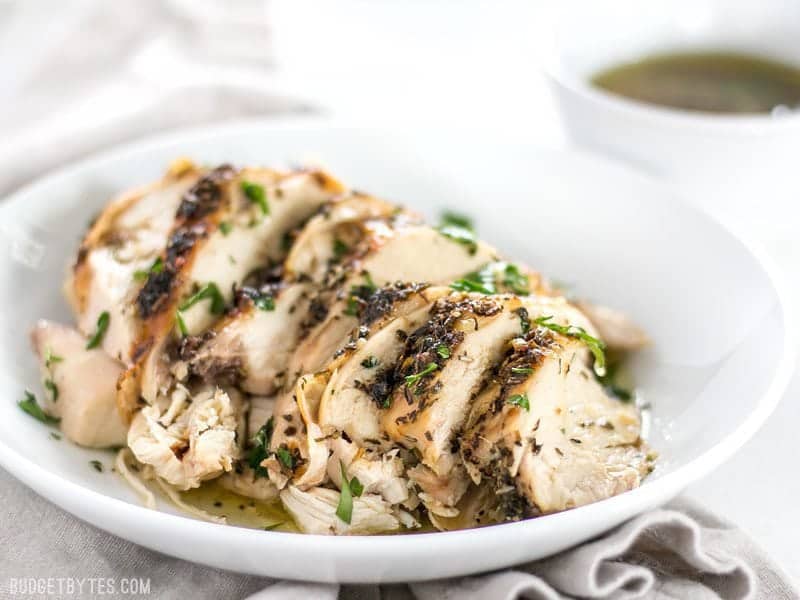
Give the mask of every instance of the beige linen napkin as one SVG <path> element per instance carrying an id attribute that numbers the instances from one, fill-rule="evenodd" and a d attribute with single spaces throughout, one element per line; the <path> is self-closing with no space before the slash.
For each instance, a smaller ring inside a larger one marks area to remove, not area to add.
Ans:
<path id="1" fill-rule="evenodd" d="M 265 20 L 257 18 L 264 3 L 257 0 L 229 3 L 140 0 L 132 4 L 64 0 L 58 3 L 10 2 L 0 4 L 0 46 L 16 50 L 0 54 L 0 194 L 4 194 L 37 175 L 87 153 L 155 131 L 226 118 L 308 111 L 308 105 L 269 94 L 269 31 Z M 550 559 L 504 571 L 472 577 L 402 586 L 340 586 L 281 582 L 230 573 L 159 555 L 93 528 L 53 506 L 0 469 L 0 598 L 17 597 L 26 585 L 35 585 L 62 598 L 95 598 L 97 581 L 115 581 L 117 593 L 124 578 L 143 578 L 150 582 L 149 596 L 167 599 L 243 598 L 270 599 L 343 598 L 495 599 L 614 598 L 799 598 L 798 593 L 780 571 L 741 531 L 684 501 L 639 517 L 594 541 Z M 36 588 L 26 597 L 41 597 Z"/>

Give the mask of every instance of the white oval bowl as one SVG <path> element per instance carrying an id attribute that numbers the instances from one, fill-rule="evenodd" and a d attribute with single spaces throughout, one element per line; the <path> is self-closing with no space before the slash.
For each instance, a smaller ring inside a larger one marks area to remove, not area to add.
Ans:
<path id="1" fill-rule="evenodd" d="M 313 120 L 245 123 L 180 133 L 126 146 L 54 173 L 12 195 L 0 205 L 0 223 L 7 246 L 0 257 L 0 316 L 3 334 L 0 363 L 0 464 L 35 491 L 87 522 L 133 542 L 181 558 L 234 571 L 314 581 L 367 582 L 413 581 L 486 571 L 547 556 L 588 539 L 677 495 L 686 485 L 712 470 L 742 445 L 769 415 L 788 381 L 792 363 L 786 309 L 771 271 L 748 246 L 703 214 L 681 203 L 662 185 L 627 168 L 585 154 L 544 152 L 526 144 L 477 139 L 471 134 L 387 134 Z M 433 216 L 447 206 L 475 215 L 482 236 L 508 254 L 571 284 L 581 294 L 625 310 L 648 330 L 656 344 L 636 359 L 634 369 L 644 397 L 652 404 L 651 444 L 661 452 L 660 465 L 639 489 L 596 504 L 537 519 L 467 531 L 376 537 L 328 537 L 253 530 L 196 521 L 163 506 L 163 512 L 145 509 L 117 475 L 93 471 L 87 461 L 98 458 L 109 467 L 113 455 L 49 439 L 49 430 L 14 405 L 24 388 L 39 389 L 37 370 L 28 348 L 27 332 L 38 317 L 70 320 L 60 293 L 63 272 L 91 215 L 116 191 L 159 177 L 170 159 L 185 155 L 205 163 L 274 164 L 320 159 L 346 182 L 380 196 L 400 200 Z"/>

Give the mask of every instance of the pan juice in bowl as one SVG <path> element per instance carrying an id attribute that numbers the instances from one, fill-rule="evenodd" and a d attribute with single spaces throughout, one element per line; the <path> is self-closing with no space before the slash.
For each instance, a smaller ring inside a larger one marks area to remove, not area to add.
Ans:
<path id="1" fill-rule="evenodd" d="M 593 85 L 614 94 L 638 101 L 683 110 L 731 114 L 768 114 L 781 107 L 792 109 L 800 106 L 800 67 L 784 62 L 751 54 L 722 51 L 689 51 L 650 55 L 636 61 L 617 65 L 595 74 L 590 80 Z"/>

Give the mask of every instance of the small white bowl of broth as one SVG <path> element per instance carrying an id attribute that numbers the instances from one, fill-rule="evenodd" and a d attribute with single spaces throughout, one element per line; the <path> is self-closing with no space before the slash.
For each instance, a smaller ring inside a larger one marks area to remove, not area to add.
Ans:
<path id="1" fill-rule="evenodd" d="M 800 223 L 800 27 L 800 2 L 772 0 L 649 0 L 602 0 L 564 4 L 556 15 L 551 40 L 547 41 L 546 69 L 559 104 L 567 133 L 575 143 L 623 158 L 672 181 L 691 198 L 721 218 L 781 238 L 796 238 Z"/>

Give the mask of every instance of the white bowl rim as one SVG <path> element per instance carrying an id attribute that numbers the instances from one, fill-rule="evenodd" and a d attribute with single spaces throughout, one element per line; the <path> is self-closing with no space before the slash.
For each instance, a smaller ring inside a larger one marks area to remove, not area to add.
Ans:
<path id="1" fill-rule="evenodd" d="M 113 513 L 118 520 L 148 520 L 156 526 L 169 526 L 176 535 L 187 533 L 211 536 L 224 533 L 235 541 L 266 534 L 281 536 L 281 543 L 300 548 L 313 545 L 315 553 L 351 553 L 357 556 L 390 551 L 395 560 L 414 560 L 416 548 L 422 544 L 435 545 L 439 552 L 455 551 L 467 538 L 471 543 L 497 535 L 512 536 L 537 520 L 531 519 L 474 529 L 389 536 L 333 536 L 257 530 L 200 521 L 189 517 L 154 510 L 100 493 L 49 471 L 14 450 L 0 438 L 0 465 L 33 490 L 49 499 L 51 490 L 59 489 L 73 496 L 77 502 Z M 613 501 L 618 513 L 635 510 L 639 506 L 661 504 L 732 456 L 762 425 L 780 401 L 794 371 L 795 353 L 793 315 L 789 308 L 787 289 L 778 270 L 764 251 L 750 240 L 741 237 L 700 210 L 688 204 L 676 192 L 674 201 L 715 225 L 724 228 L 752 254 L 774 288 L 778 305 L 784 318 L 784 349 L 772 381 L 749 416 L 733 431 L 711 448 L 688 463 L 638 488 L 612 498 L 546 517 L 555 525 L 575 510 L 582 511 L 586 520 L 602 519 L 604 508 Z M 356 123 L 324 117 L 263 118 L 234 120 L 224 123 L 185 128 L 118 145 L 62 167 L 18 189 L 0 201 L 0 216 L 7 207 L 22 201 L 25 194 L 34 193 L 38 187 L 48 187 L 51 181 L 116 160 L 132 153 L 140 153 L 160 145 L 219 135 L 232 135 L 251 128 L 311 128 L 329 127 L 347 130 L 366 129 Z M 544 149 L 555 154 L 577 157 L 652 184 L 664 186 L 663 182 L 622 163 L 585 151 Z M 366 127 L 374 132 L 388 129 Z"/>

